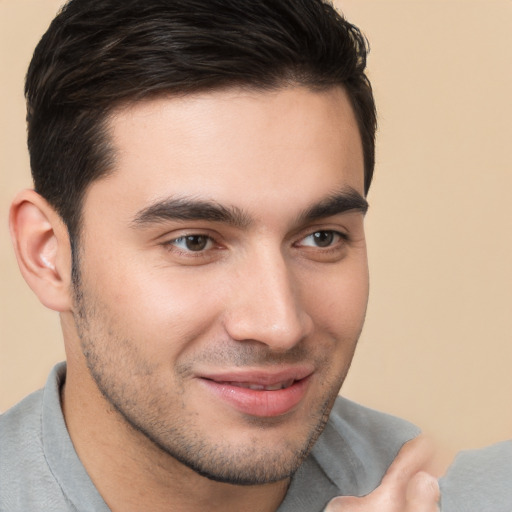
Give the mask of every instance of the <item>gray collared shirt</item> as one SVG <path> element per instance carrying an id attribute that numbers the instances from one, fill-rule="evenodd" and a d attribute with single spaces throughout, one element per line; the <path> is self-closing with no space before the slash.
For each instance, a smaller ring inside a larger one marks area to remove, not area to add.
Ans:
<path id="1" fill-rule="evenodd" d="M 0 512 L 50 511 L 55 512 L 84 511 L 109 512 L 109 509 L 93 484 L 76 453 L 66 428 L 60 405 L 60 387 L 65 378 L 65 363 L 54 368 L 44 389 L 32 394 L 0 417 Z M 365 495 L 375 488 L 403 444 L 418 434 L 419 430 L 409 423 L 395 417 L 368 409 L 342 398 L 338 398 L 325 429 L 308 457 L 292 479 L 287 495 L 277 512 L 320 512 L 331 498 L 340 495 Z M 495 448 L 478 457 L 478 470 L 470 470 L 474 456 L 461 456 L 441 483 L 445 495 L 443 499 L 443 512 L 472 511 L 512 512 L 512 442 Z M 493 475 L 491 488 L 485 485 L 489 492 L 480 493 L 479 486 L 471 485 L 472 480 L 481 485 L 488 472 Z M 472 507 L 480 497 L 486 500 L 495 499 L 498 505 Z M 473 490 L 470 501 L 464 498 L 467 487 Z M 499 475 L 505 475 L 508 479 L 507 492 L 503 491 L 505 479 Z M 469 503 L 466 508 L 460 503 Z"/>

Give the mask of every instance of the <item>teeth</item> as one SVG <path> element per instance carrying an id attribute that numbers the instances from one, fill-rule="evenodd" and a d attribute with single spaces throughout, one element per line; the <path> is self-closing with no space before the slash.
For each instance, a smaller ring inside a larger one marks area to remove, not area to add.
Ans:
<path id="1" fill-rule="evenodd" d="M 265 388 L 263 385 L 251 384 L 241 384 L 241 387 L 250 388 L 248 389 L 255 390 L 265 390 Z"/>
<path id="2" fill-rule="evenodd" d="M 284 389 L 290 387 L 294 382 L 293 378 L 289 380 L 284 382 L 283 382 L 265 386 L 260 384 L 249 383 L 239 382 L 235 382 L 229 383 L 233 386 L 247 388 L 252 390 L 263 391 L 274 391 Z"/>

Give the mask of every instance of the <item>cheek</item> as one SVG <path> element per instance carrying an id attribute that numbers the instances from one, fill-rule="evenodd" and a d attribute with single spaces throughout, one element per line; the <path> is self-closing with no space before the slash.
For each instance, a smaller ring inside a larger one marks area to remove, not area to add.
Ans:
<path id="1" fill-rule="evenodd" d="M 223 303 L 219 298 L 218 286 L 212 286 L 212 279 L 207 279 L 199 272 L 177 272 L 167 268 L 152 267 L 143 262 L 138 262 L 120 256 L 117 260 L 125 265 L 110 265 L 89 259 L 89 268 L 94 270 L 94 279 L 90 271 L 83 274 L 85 289 L 90 298 L 95 297 L 107 312 L 111 330 L 115 330 L 116 336 L 131 340 L 149 355 L 152 351 L 155 355 L 172 354 L 174 358 L 204 335 L 215 336 L 216 320 Z"/>
<path id="2" fill-rule="evenodd" d="M 343 338 L 356 341 L 363 325 L 366 311 L 369 289 L 367 263 L 363 260 L 334 268 L 331 272 L 316 279 L 309 279 L 308 284 L 305 288 L 307 307 L 316 325 L 332 333 L 336 339 Z"/>

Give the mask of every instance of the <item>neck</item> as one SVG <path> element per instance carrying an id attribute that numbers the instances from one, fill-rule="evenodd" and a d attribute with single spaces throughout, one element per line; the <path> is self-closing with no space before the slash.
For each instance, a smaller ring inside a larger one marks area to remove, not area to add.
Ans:
<path id="1" fill-rule="evenodd" d="M 237 512 L 241 510 L 250 510 L 256 512 L 275 512 L 285 496 L 289 480 L 262 485 L 244 486 L 218 482 L 203 477 L 164 452 L 141 433 L 132 428 L 106 401 L 88 375 L 82 373 L 78 376 L 68 368 L 68 375 L 61 399 L 66 424 L 77 454 L 99 492 L 112 512 L 130 512 L 139 510 L 190 512 L 199 510 L 211 512 Z"/>

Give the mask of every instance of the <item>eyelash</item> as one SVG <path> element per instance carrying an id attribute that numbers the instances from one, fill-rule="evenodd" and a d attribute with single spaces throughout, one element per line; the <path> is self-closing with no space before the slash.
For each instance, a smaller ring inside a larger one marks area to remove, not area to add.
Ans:
<path id="1" fill-rule="evenodd" d="M 345 233 L 339 231 L 326 229 L 324 230 L 318 230 L 311 233 L 301 238 L 299 242 L 304 240 L 310 237 L 315 237 L 315 235 L 324 234 L 322 235 L 328 234 L 331 238 L 329 245 L 323 247 L 321 246 L 306 245 L 303 247 L 310 247 L 327 251 L 330 249 L 334 250 L 338 246 L 340 241 L 345 242 L 349 242 L 349 236 Z M 337 236 L 340 240 L 335 240 Z"/>
<path id="2" fill-rule="evenodd" d="M 215 239 L 208 235 L 201 233 L 195 234 L 185 234 L 181 236 L 164 243 L 164 245 L 167 249 L 189 257 L 200 257 L 205 255 L 216 243 Z M 345 242 L 349 242 L 349 236 L 345 233 L 334 230 L 324 229 L 326 230 L 316 230 L 302 237 L 293 245 L 299 247 L 309 247 L 314 250 L 319 249 L 325 252 L 332 250 L 336 250 L 340 241 Z M 329 244 L 323 247 L 314 245 L 304 245 L 300 243 L 306 239 L 320 234 L 327 235 L 331 237 Z M 183 249 L 177 246 L 176 244 L 183 241 L 187 244 L 187 239 L 197 239 L 199 238 L 203 238 L 205 243 L 205 247 L 195 250 L 189 248 Z M 337 236 L 340 240 L 335 240 Z"/>
<path id="3" fill-rule="evenodd" d="M 186 244 L 187 239 L 200 238 L 205 239 L 206 246 L 215 244 L 215 240 L 210 236 L 202 233 L 197 234 L 185 234 L 181 236 L 164 243 L 164 244 L 168 250 L 172 250 L 184 255 L 194 257 L 203 255 L 209 250 L 205 248 L 195 251 L 191 249 L 183 249 L 174 244 L 184 240 Z"/>

